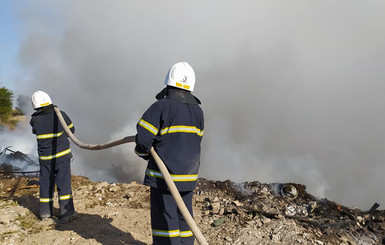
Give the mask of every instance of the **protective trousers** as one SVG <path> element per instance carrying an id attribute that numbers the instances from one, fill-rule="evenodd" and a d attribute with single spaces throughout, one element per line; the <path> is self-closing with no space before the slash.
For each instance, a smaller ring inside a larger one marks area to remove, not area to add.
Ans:
<path id="1" fill-rule="evenodd" d="M 170 192 L 151 187 L 151 219 L 152 229 L 153 245 L 194 245 L 194 236 L 188 225 L 180 212 L 175 201 Z M 187 191 L 185 192 L 180 192 L 182 198 L 191 215 L 193 215 L 192 206 L 193 191 Z"/>
<path id="2" fill-rule="evenodd" d="M 40 200 L 39 211 L 41 219 L 47 218 L 53 216 L 53 200 L 55 184 L 56 183 L 58 194 L 59 203 L 60 211 L 60 216 L 74 212 L 74 208 L 71 187 L 71 175 L 70 160 L 58 163 L 53 162 L 50 164 L 40 164 Z"/>

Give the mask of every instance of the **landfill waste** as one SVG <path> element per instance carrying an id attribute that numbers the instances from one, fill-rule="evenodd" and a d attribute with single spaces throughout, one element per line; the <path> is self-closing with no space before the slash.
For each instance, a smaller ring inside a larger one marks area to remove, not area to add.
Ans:
<path id="1" fill-rule="evenodd" d="M 293 183 L 281 183 L 265 184 L 257 181 L 238 183 L 230 181 L 217 181 L 200 178 L 193 199 L 194 219 L 210 245 L 299 244 L 321 245 L 349 244 L 385 244 L 385 210 L 379 210 L 380 204 L 376 203 L 367 211 L 348 207 L 324 198 L 319 198 L 307 193 L 305 185 Z M 143 245 L 152 244 L 150 216 L 150 198 L 149 187 L 136 183 L 121 183 L 93 182 L 82 176 L 73 176 L 72 180 L 74 201 L 78 214 L 77 218 L 66 223 L 41 221 L 37 218 L 38 202 L 38 188 L 33 188 L 38 178 L 2 176 L 0 183 L 0 244 L 136 244 Z M 281 193 L 282 187 L 288 184 L 294 186 L 298 194 L 295 199 L 288 198 Z M 58 215 L 58 207 L 55 201 L 55 214 Z M 21 188 L 29 185 L 31 188 Z"/>

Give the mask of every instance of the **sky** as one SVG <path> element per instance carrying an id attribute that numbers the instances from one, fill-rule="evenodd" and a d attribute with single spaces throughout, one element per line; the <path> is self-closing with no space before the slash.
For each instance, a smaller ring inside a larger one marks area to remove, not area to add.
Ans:
<path id="1" fill-rule="evenodd" d="M 11 89 L 15 88 L 11 82 L 11 74 L 17 72 L 16 65 L 16 57 L 20 43 L 20 35 L 17 30 L 18 20 L 14 17 L 13 8 L 12 4 L 5 4 L 4 1 L 0 3 L 0 29 L 1 33 L 0 38 L 1 49 L 0 78 L 1 85 Z"/>
<path id="2" fill-rule="evenodd" d="M 0 76 L 3 86 L 11 88 L 15 93 L 30 96 L 35 90 L 42 90 L 50 94 L 55 104 L 69 115 L 74 123 L 78 139 L 86 143 L 100 143 L 136 134 L 135 125 L 143 113 L 155 100 L 154 95 L 164 87 L 164 79 L 169 68 L 178 61 L 187 61 L 195 69 L 197 80 L 193 94 L 200 98 L 205 116 L 205 134 L 203 139 L 200 177 L 216 180 L 231 180 L 235 182 L 258 181 L 265 183 L 290 182 L 305 184 L 308 192 L 320 198 L 327 198 L 347 206 L 368 209 L 376 202 L 385 205 L 385 196 L 383 192 L 385 165 L 385 117 L 383 113 L 385 80 L 385 2 L 381 0 L 366 1 L 356 0 L 273 1 L 269 0 L 241 0 L 186 1 L 166 0 L 162 2 L 73 0 L 59 1 L 37 0 L 32 3 L 25 1 L 1 1 L 0 6 Z M 74 146 L 73 173 L 87 176 L 96 181 L 142 181 L 146 164 L 133 153 L 133 144 L 100 151 L 85 151 Z M 1 141 L 36 155 L 36 142 L 27 124 L 16 132 L 0 132 Z"/>

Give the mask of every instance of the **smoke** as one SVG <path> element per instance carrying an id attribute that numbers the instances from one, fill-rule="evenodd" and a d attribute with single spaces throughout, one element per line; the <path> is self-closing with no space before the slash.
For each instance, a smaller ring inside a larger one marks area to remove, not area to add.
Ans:
<path id="1" fill-rule="evenodd" d="M 29 114 L 31 106 L 31 100 L 29 96 L 23 95 L 19 95 L 16 100 L 16 104 L 15 109 L 20 111 L 21 113 L 25 114 Z"/>
<path id="2" fill-rule="evenodd" d="M 163 81 L 167 71 L 174 63 L 184 60 L 190 63 L 196 71 L 197 81 L 195 95 L 201 99 L 206 121 L 200 177 L 220 180 L 278 182 L 299 182 L 306 185 L 310 193 L 349 205 L 367 209 L 375 202 L 385 205 L 385 198 L 382 194 L 385 151 L 385 118 L 382 111 L 385 72 L 383 68 L 385 61 L 384 1 L 342 0 L 279 2 L 265 0 L 255 1 L 201 1 L 185 2 L 169 0 L 151 3 L 127 1 L 41 1 L 20 8 L 19 12 L 24 24 L 25 38 L 20 48 L 19 59 L 23 74 L 18 77 L 21 84 L 20 91 L 29 95 L 38 89 L 48 92 L 56 104 L 70 116 L 75 125 L 77 138 L 86 143 L 100 143 L 136 133 L 135 124 L 154 99 L 155 94 L 163 88 Z M 110 180 L 114 172 L 124 173 L 120 179 L 142 181 L 145 162 L 133 155 L 133 145 L 125 145 L 112 149 L 89 152 L 73 147 L 75 158 L 72 166 L 75 174 L 82 174 L 98 180 Z"/>

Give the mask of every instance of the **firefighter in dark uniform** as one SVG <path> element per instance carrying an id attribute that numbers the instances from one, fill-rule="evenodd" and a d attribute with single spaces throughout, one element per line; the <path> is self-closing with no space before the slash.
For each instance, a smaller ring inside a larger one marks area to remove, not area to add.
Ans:
<path id="1" fill-rule="evenodd" d="M 72 156 L 69 140 L 54 110 L 54 106 L 49 95 L 42 91 L 37 91 L 32 96 L 32 101 L 33 107 L 36 111 L 32 114 L 30 123 L 32 127 L 32 133 L 37 135 L 38 152 L 40 165 L 40 197 L 39 214 L 41 221 L 53 216 L 53 200 L 55 183 L 57 187 L 60 211 L 60 220 L 65 221 L 76 215 L 74 208 L 72 195 L 71 182 L 71 172 L 70 163 Z M 63 112 L 61 112 L 72 133 L 75 129 L 69 117 Z"/>
<path id="2" fill-rule="evenodd" d="M 153 245 L 178 244 L 194 245 L 193 233 L 181 214 L 154 160 L 149 153 L 152 146 L 165 164 L 189 211 L 192 216 L 192 204 L 193 190 L 195 189 L 200 165 L 201 145 L 204 127 L 204 119 L 203 112 L 199 105 L 200 101 L 191 94 L 195 84 L 195 74 L 193 68 L 186 62 L 178 62 L 170 69 L 165 80 L 166 87 L 156 97 L 157 101 L 150 106 L 139 121 L 137 125 L 136 145 L 135 150 L 136 154 L 149 162 L 145 174 L 144 184 L 150 186 L 151 196 L 151 217 Z"/>

